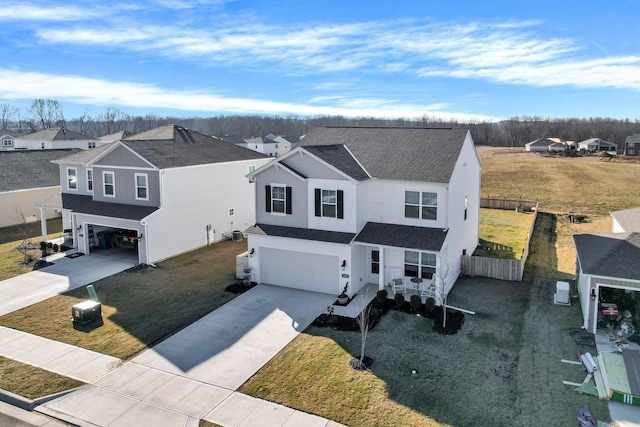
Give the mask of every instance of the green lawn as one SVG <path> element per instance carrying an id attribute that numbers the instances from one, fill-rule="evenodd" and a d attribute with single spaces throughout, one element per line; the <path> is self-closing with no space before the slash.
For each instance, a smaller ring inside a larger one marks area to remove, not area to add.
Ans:
<path id="1" fill-rule="evenodd" d="M 522 255 L 527 239 L 527 235 L 533 219 L 533 213 L 527 212 L 517 212 L 513 210 L 487 209 L 484 208 L 480 210 L 480 224 L 479 228 L 480 242 L 479 247 L 474 253 L 474 255 L 481 256 L 511 259 L 521 259 Z"/>

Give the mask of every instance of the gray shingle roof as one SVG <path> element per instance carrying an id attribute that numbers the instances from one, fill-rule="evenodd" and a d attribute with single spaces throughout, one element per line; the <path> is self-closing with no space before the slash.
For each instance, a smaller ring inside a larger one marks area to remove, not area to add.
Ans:
<path id="1" fill-rule="evenodd" d="M 625 232 L 630 232 L 635 231 L 640 232 L 640 206 L 635 208 L 627 209 L 623 210 L 610 212 L 610 215 L 618 222 Z"/>
<path id="2" fill-rule="evenodd" d="M 355 236 L 355 233 L 350 233 L 311 229 L 300 228 L 280 226 L 264 224 L 256 224 L 256 225 L 246 230 L 246 233 L 298 239 L 318 241 L 343 244 L 349 244 Z"/>
<path id="3" fill-rule="evenodd" d="M 75 164 L 80 165 L 85 164 L 90 161 L 104 151 L 112 147 L 108 144 L 107 144 L 92 149 L 86 150 L 81 150 L 77 152 L 64 157 L 52 160 L 53 163 L 71 164 Z"/>
<path id="4" fill-rule="evenodd" d="M 367 173 L 354 158 L 352 154 L 346 149 L 344 145 L 325 145 L 321 146 L 310 146 L 304 147 L 307 151 L 315 155 L 360 182 L 371 178 Z"/>
<path id="5" fill-rule="evenodd" d="M 44 141 L 69 140 L 98 140 L 96 138 L 76 132 L 63 128 L 56 127 L 33 133 L 26 135 L 18 137 L 25 140 Z"/>
<path id="6" fill-rule="evenodd" d="M 55 150 L 30 150 L 0 151 L 0 192 L 12 191 L 44 187 L 49 187 L 60 186 L 59 166 L 51 162 L 69 154 L 81 151 L 80 149 L 57 149 Z"/>
<path id="7" fill-rule="evenodd" d="M 640 233 L 630 233 L 586 234 L 573 236 L 577 254 L 583 272 L 592 275 L 635 280 L 640 280 L 640 246 Z"/>
<path id="8" fill-rule="evenodd" d="M 355 240 L 357 242 L 419 250 L 436 251 L 440 251 L 449 230 L 443 229 L 401 225 L 370 222 L 369 221 L 357 236 Z"/>
<path id="9" fill-rule="evenodd" d="M 317 146 L 331 146 L 344 145 L 371 176 L 382 179 L 445 183 L 449 181 L 468 130 L 456 129 L 397 128 L 381 127 L 318 127 L 309 132 L 301 141 L 300 145 L 306 148 Z M 352 169 L 347 168 L 348 174 L 355 173 Z M 341 161 L 346 157 L 340 156 L 335 159 Z M 338 164 L 343 167 L 343 163 Z"/>
<path id="10" fill-rule="evenodd" d="M 166 125 L 125 138 L 122 143 L 129 147 L 151 163 L 160 169 L 214 163 L 219 163 L 243 160 L 260 159 L 268 157 L 264 155 L 185 128 L 173 125 Z"/>
<path id="11" fill-rule="evenodd" d="M 97 215 L 107 217 L 111 217 L 135 220 L 141 220 L 160 208 L 156 207 L 144 206 L 93 201 L 92 196 L 81 195 L 66 193 L 62 193 L 62 201 L 64 209 L 69 209 L 75 212 Z"/>

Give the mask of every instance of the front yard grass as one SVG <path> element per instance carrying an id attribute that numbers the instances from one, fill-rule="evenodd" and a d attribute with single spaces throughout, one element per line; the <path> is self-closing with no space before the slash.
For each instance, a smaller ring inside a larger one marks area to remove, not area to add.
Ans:
<path id="1" fill-rule="evenodd" d="M 224 290 L 227 286 L 235 282 L 235 256 L 246 250 L 246 241 L 238 242 L 225 241 L 158 263 L 156 268 L 149 267 L 139 271 L 126 271 L 93 283 L 102 306 L 103 325 L 90 324 L 83 327 L 75 327 L 71 321 L 71 306 L 89 298 L 85 286 L 0 317 L 0 325 L 8 327 L 113 356 L 125 360 L 150 347 L 231 300 L 235 295 Z"/>
<path id="2" fill-rule="evenodd" d="M 0 389 L 31 399 L 35 399 L 78 387 L 85 384 L 79 381 L 12 360 L 0 356 Z"/>

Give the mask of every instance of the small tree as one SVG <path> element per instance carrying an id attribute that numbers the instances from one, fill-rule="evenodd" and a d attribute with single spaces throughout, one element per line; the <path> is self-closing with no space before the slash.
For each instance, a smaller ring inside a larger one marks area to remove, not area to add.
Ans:
<path id="1" fill-rule="evenodd" d="M 20 221 L 22 234 L 22 240 L 21 244 L 17 248 L 24 256 L 23 260 L 23 264 L 28 264 L 29 259 L 29 255 L 28 240 L 31 235 L 32 225 L 27 216 L 22 210 L 19 206 L 15 206 L 14 210 L 16 218 Z"/>
<path id="2" fill-rule="evenodd" d="M 446 304 L 448 293 L 446 293 L 446 281 L 449 275 L 450 270 L 449 265 L 443 263 L 443 259 L 444 258 L 440 257 L 440 262 L 437 267 L 435 277 L 434 277 L 436 289 L 440 297 L 441 305 L 443 312 L 442 326 L 445 328 L 447 319 L 446 320 L 447 314 Z"/>
<path id="3" fill-rule="evenodd" d="M 356 319 L 361 333 L 361 345 L 360 356 L 356 368 L 361 370 L 366 368 L 364 362 L 366 342 L 367 340 L 368 332 L 370 328 L 371 308 L 371 304 L 364 305 L 366 302 L 362 294 L 358 299 L 358 304 L 361 309 L 359 314 Z"/>

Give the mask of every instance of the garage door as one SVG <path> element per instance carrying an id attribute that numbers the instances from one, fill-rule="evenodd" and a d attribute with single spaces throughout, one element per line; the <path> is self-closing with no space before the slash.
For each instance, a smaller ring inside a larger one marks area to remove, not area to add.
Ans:
<path id="1" fill-rule="evenodd" d="M 291 251 L 263 248 L 260 253 L 260 263 L 261 281 L 264 283 L 326 293 L 335 294 L 339 293 L 339 260 L 337 256 L 318 255 Z"/>

